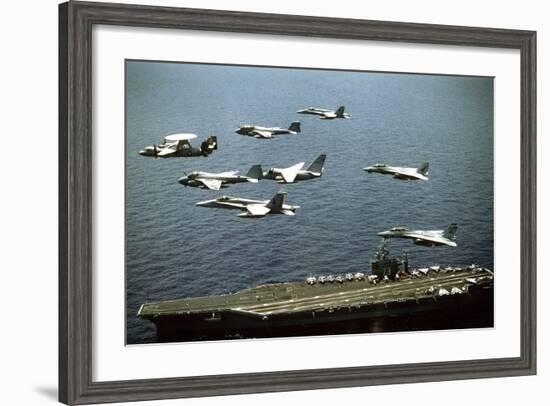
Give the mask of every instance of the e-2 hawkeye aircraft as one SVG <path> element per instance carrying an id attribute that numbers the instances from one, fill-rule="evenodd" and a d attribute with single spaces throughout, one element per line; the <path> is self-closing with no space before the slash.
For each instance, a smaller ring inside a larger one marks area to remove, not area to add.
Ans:
<path id="1" fill-rule="evenodd" d="M 310 107 L 303 109 L 297 111 L 297 113 L 302 114 L 307 114 L 318 115 L 320 119 L 331 119 L 342 118 L 347 119 L 351 117 L 351 115 L 344 112 L 346 106 L 341 106 L 336 110 L 331 110 L 314 107 Z"/>
<path id="2" fill-rule="evenodd" d="M 263 178 L 275 180 L 279 183 L 292 183 L 299 181 L 317 178 L 321 177 L 324 169 L 324 165 L 326 158 L 326 154 L 320 154 L 307 169 L 303 170 L 304 162 L 302 162 L 287 168 L 271 168 L 263 173 Z"/>
<path id="3" fill-rule="evenodd" d="M 222 187 L 224 187 L 228 184 L 232 184 L 246 182 L 257 183 L 262 177 L 262 170 L 261 165 L 253 165 L 245 176 L 239 175 L 239 171 L 232 171 L 217 173 L 213 173 L 198 171 L 194 171 L 178 179 L 178 183 L 186 186 L 206 188 L 212 190 L 218 190 Z"/>
<path id="4" fill-rule="evenodd" d="M 297 134 L 301 132 L 301 122 L 292 122 L 288 128 L 289 129 L 285 129 L 280 127 L 264 127 L 253 125 L 242 125 L 234 131 L 238 134 L 249 136 L 262 139 L 272 139 L 274 135 L 287 134 Z"/>
<path id="5" fill-rule="evenodd" d="M 179 133 L 166 136 L 161 144 L 158 145 L 148 146 L 138 152 L 143 156 L 152 156 L 156 158 L 183 157 L 207 156 L 218 148 L 217 140 L 217 136 L 209 136 L 206 140 L 201 143 L 200 149 L 192 147 L 189 141 L 198 137 L 194 134 Z"/>
<path id="6" fill-rule="evenodd" d="M 448 226 L 446 230 L 414 230 L 404 227 L 395 227 L 379 233 L 377 234 L 385 239 L 388 238 L 403 238 L 412 239 L 415 244 L 425 246 L 440 246 L 444 245 L 456 247 L 455 236 L 457 229 L 457 224 L 453 223 Z"/>
<path id="7" fill-rule="evenodd" d="M 363 169 L 369 173 L 376 173 L 389 174 L 393 176 L 394 178 L 402 180 L 428 180 L 428 173 L 429 163 L 425 162 L 417 168 L 411 168 L 395 167 L 389 166 L 385 164 L 375 164 L 375 165 L 363 168 Z"/>
<path id="8" fill-rule="evenodd" d="M 300 206 L 284 204 L 284 198 L 287 192 L 279 192 L 270 200 L 256 200 L 243 198 L 224 196 L 214 199 L 196 203 L 197 206 L 213 208 L 236 209 L 243 211 L 244 212 L 238 215 L 241 217 L 262 217 L 268 214 L 284 214 L 290 216 L 294 216 L 296 211 Z"/>

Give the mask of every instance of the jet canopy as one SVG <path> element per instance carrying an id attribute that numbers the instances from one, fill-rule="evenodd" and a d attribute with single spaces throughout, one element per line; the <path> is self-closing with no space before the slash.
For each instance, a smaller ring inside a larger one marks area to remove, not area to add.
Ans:
<path id="1" fill-rule="evenodd" d="M 409 228 L 403 227 L 394 227 L 389 230 L 391 231 L 409 231 Z"/>

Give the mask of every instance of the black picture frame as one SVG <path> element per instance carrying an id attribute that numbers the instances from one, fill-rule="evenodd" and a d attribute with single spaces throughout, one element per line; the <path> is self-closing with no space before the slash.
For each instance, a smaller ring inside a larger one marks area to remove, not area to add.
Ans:
<path id="1" fill-rule="evenodd" d="M 314 389 L 526 375 L 536 374 L 536 32 L 531 31 L 419 24 L 242 12 L 79 2 L 70 2 L 59 5 L 59 401 L 68 404 L 79 404 L 176 398 Z M 92 380 L 92 175 L 92 51 L 92 28 L 95 24 L 301 36 L 517 49 L 521 56 L 521 213 L 520 260 L 521 286 L 520 357 L 510 358 L 357 367 L 223 375 L 100 382 Z"/>

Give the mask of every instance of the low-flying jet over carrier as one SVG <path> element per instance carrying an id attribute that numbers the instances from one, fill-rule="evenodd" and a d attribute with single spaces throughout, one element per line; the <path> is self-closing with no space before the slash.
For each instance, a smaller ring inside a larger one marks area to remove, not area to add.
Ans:
<path id="1" fill-rule="evenodd" d="M 384 164 L 375 164 L 375 165 L 363 168 L 363 169 L 369 173 L 379 173 L 392 175 L 394 178 L 402 180 L 428 180 L 428 173 L 429 163 L 425 162 L 417 168 L 412 168 L 394 167 Z"/>
<path id="2" fill-rule="evenodd" d="M 263 178 L 275 180 L 279 183 L 293 183 L 299 181 L 317 178 L 321 177 L 323 172 L 326 155 L 321 153 L 307 169 L 302 169 L 305 163 L 301 162 L 288 168 L 271 168 L 263 173 Z"/>
<path id="3" fill-rule="evenodd" d="M 196 148 L 192 147 L 189 141 L 198 137 L 194 134 L 179 133 L 166 136 L 161 144 L 158 145 L 148 146 L 138 152 L 143 156 L 152 156 L 156 158 L 184 157 L 207 156 L 218 148 L 217 141 L 217 137 L 213 136 L 209 136 L 206 140 L 202 142 L 200 148 Z"/>
<path id="4" fill-rule="evenodd" d="M 287 129 L 279 127 L 264 127 L 253 125 L 242 125 L 237 129 L 235 131 L 237 134 L 249 136 L 262 139 L 271 139 L 274 135 L 289 134 L 297 134 L 301 132 L 301 122 L 292 122 Z"/>
<path id="5" fill-rule="evenodd" d="M 243 211 L 244 212 L 238 215 L 241 217 L 262 217 L 268 214 L 283 214 L 291 216 L 294 216 L 296 211 L 300 206 L 285 204 L 284 203 L 285 192 L 279 192 L 270 200 L 257 200 L 235 197 L 224 196 L 214 199 L 195 203 L 198 206 L 213 208 L 236 209 Z"/>
<path id="6" fill-rule="evenodd" d="M 446 230 L 414 230 L 404 227 L 395 227 L 385 231 L 378 233 L 378 235 L 384 238 L 403 238 L 412 239 L 415 244 L 425 246 L 439 246 L 444 245 L 456 247 L 455 236 L 457 229 L 457 224 L 453 223 L 448 226 Z"/>
<path id="7" fill-rule="evenodd" d="M 303 109 L 297 111 L 297 113 L 303 114 L 307 114 L 318 115 L 320 119 L 331 119 L 342 118 L 347 119 L 351 117 L 351 115 L 344 112 L 346 106 L 341 106 L 336 110 L 331 110 L 314 107 L 310 107 Z"/>
<path id="8" fill-rule="evenodd" d="M 262 177 L 262 169 L 260 165 L 253 165 L 246 175 L 239 175 L 239 171 L 232 171 L 217 173 L 213 173 L 198 171 L 194 171 L 178 179 L 178 183 L 186 186 L 206 188 L 212 190 L 218 190 L 222 187 L 224 187 L 228 184 L 232 184 L 246 182 L 257 183 Z"/>

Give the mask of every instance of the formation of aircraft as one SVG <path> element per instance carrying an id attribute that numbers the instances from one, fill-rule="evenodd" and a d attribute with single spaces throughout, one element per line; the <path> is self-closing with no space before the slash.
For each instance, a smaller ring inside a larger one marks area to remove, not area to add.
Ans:
<path id="1" fill-rule="evenodd" d="M 247 182 L 256 183 L 263 178 L 274 180 L 280 183 L 293 183 L 299 181 L 318 178 L 323 175 L 326 154 L 320 154 L 307 169 L 303 169 L 306 162 L 301 162 L 286 168 L 271 167 L 263 173 L 261 165 L 253 165 L 246 175 L 240 175 L 238 171 L 231 171 L 216 173 L 194 171 L 179 178 L 178 183 L 187 186 L 213 190 L 217 190 L 230 184 Z M 263 217 L 268 214 L 282 214 L 293 216 L 300 206 L 284 204 L 286 193 L 280 191 L 270 200 L 259 200 L 237 197 L 224 196 L 196 203 L 197 206 L 215 208 L 236 209 L 242 211 L 239 217 Z M 161 144 L 149 146 L 139 151 L 140 155 L 158 158 L 179 157 L 208 156 L 218 148 L 217 137 L 211 136 L 201 143 L 200 149 L 192 147 L 189 141 L 198 137 L 194 134 L 180 133 L 166 136 Z M 439 246 L 444 245 L 456 247 L 455 236 L 457 225 L 453 223 L 444 230 L 413 230 L 403 227 L 395 227 L 377 234 L 385 239 L 394 238 L 402 238 L 411 239 L 416 245 L 431 246 Z M 429 163 L 425 162 L 417 168 L 394 167 L 384 164 L 376 164 L 362 169 L 370 173 L 391 174 L 395 179 L 410 180 L 427 180 Z M 301 132 L 300 122 L 292 122 L 287 129 L 279 127 L 264 127 L 253 125 L 243 125 L 234 131 L 242 135 L 265 139 L 270 139 L 279 134 L 296 134 Z M 340 106 L 336 111 L 312 107 L 296 111 L 297 113 L 317 115 L 322 119 L 351 118 L 351 114 L 345 113 L 345 106 Z"/>
<path id="2" fill-rule="evenodd" d="M 234 131 L 238 134 L 249 136 L 262 139 L 271 139 L 274 135 L 289 134 L 297 134 L 301 132 L 301 123 L 296 121 L 291 123 L 288 129 L 283 128 L 279 127 L 264 127 L 253 125 L 242 125 Z"/>
<path id="3" fill-rule="evenodd" d="M 346 106 L 341 106 L 335 110 L 331 110 L 314 107 L 310 107 L 303 109 L 297 111 L 297 113 L 303 114 L 307 114 L 318 115 L 320 119 L 331 119 L 342 118 L 347 119 L 351 117 L 351 115 L 344 112 Z"/>
<path id="4" fill-rule="evenodd" d="M 161 144 L 158 145 L 148 146 L 138 152 L 143 156 L 152 156 L 156 158 L 183 157 L 207 156 L 217 149 L 217 137 L 213 136 L 209 136 L 206 140 L 202 142 L 200 148 L 196 148 L 192 147 L 189 141 L 198 137 L 194 134 L 181 133 L 166 136 Z"/>
<path id="5" fill-rule="evenodd" d="M 300 206 L 285 204 L 284 199 L 287 192 L 279 192 L 270 200 L 258 200 L 235 197 L 224 196 L 209 200 L 203 201 L 196 203 L 197 206 L 212 208 L 219 208 L 240 210 L 244 213 L 239 214 L 240 217 L 262 217 L 268 214 L 284 214 L 290 216 L 294 216 L 296 211 Z"/>
<path id="6" fill-rule="evenodd" d="M 415 244 L 425 246 L 439 246 L 444 245 L 456 247 L 455 236 L 457 229 L 457 224 L 453 223 L 448 226 L 446 230 L 414 230 L 404 227 L 395 227 L 379 233 L 377 234 L 385 239 L 390 238 L 403 238 L 412 239 Z"/>
<path id="7" fill-rule="evenodd" d="M 286 168 L 271 168 L 263 173 L 263 178 L 275 180 L 279 183 L 292 183 L 299 181 L 317 178 L 321 177 L 324 169 L 324 165 L 326 158 L 326 154 L 320 154 L 306 170 L 302 169 L 305 163 L 306 162 L 301 162 L 290 167 Z"/>
<path id="8" fill-rule="evenodd" d="M 257 183 L 262 177 L 262 170 L 261 165 L 253 165 L 245 176 L 240 175 L 238 171 L 232 171 L 217 173 L 212 173 L 200 171 L 194 171 L 178 179 L 178 183 L 186 186 L 206 188 L 212 190 L 218 190 L 228 184 L 232 184 L 246 182 Z"/>
<path id="9" fill-rule="evenodd" d="M 377 164 L 364 168 L 363 169 L 369 173 L 379 173 L 392 175 L 394 178 L 402 180 L 428 180 L 428 173 L 429 163 L 425 162 L 417 168 L 412 168 L 394 167 L 384 164 Z"/>

